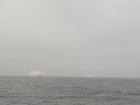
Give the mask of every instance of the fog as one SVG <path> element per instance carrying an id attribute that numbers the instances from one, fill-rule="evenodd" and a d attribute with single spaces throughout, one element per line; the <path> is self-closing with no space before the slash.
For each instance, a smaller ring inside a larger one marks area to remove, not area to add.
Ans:
<path id="1" fill-rule="evenodd" d="M 49 76 L 66 76 L 109 77 L 140 77 L 140 64 L 139 66 L 140 58 L 140 30 L 139 32 L 140 24 L 140 17 L 139 13 L 140 9 L 140 1 L 138 0 L 81 0 L 1 0 L 0 3 L 0 62 L 0 75 L 27 75 L 31 71 L 40 71 L 45 73 Z"/>

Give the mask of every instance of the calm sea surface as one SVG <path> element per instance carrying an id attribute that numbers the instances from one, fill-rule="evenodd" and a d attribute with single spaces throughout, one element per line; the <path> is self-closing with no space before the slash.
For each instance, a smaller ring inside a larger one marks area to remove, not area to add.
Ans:
<path id="1" fill-rule="evenodd" d="M 140 79 L 129 79 L 109 78 L 66 78 L 36 77 L 0 77 L 0 105 L 140 105 Z"/>

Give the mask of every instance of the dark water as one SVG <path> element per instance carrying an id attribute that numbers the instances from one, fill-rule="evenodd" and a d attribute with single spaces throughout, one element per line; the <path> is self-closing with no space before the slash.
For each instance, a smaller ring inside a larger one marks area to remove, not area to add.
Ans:
<path id="1" fill-rule="evenodd" d="M 140 105 L 140 79 L 115 79 L 103 78 L 49 78 L 43 77 L 45 78 L 37 77 L 33 78 L 29 77 L 0 77 L 0 105 Z"/>

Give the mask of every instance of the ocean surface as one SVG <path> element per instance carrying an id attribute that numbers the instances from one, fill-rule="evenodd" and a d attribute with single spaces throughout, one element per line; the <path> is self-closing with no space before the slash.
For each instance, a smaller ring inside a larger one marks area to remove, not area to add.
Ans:
<path id="1" fill-rule="evenodd" d="M 140 79 L 129 79 L 109 78 L 72 78 L 42 77 L 0 77 L 0 105 L 140 105 Z"/>

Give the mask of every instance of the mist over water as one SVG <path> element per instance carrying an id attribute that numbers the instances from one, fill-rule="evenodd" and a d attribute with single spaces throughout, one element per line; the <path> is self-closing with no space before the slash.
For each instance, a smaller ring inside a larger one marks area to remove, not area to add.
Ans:
<path id="1" fill-rule="evenodd" d="M 28 75 L 29 72 L 38 70 L 43 72 L 50 76 L 80 76 L 82 77 L 86 75 L 96 77 L 139 77 L 140 72 L 139 71 L 140 66 L 139 65 L 140 58 L 139 56 L 140 50 L 139 46 L 140 42 L 139 32 L 139 12 L 140 6 L 139 0 L 132 1 L 130 0 L 75 0 L 52 0 L 54 1 L 46 0 L 2 0 L 0 3 L 0 46 L 1 50 L 0 55 L 0 64 L 1 62 L 0 71 L 0 75 Z"/>
<path id="2" fill-rule="evenodd" d="M 140 13 L 139 15 L 140 7 L 140 0 L 0 0 L 0 105 L 140 105 L 140 61 Z"/>

